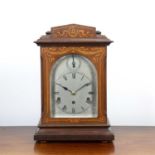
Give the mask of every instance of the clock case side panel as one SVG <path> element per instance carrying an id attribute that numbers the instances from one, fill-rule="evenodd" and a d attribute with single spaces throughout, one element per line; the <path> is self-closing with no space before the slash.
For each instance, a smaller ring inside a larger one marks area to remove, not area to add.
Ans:
<path id="1" fill-rule="evenodd" d="M 53 46 L 55 47 L 41 47 L 41 63 L 42 73 L 41 77 L 42 81 L 42 104 L 41 121 L 40 119 L 39 127 L 47 127 L 68 126 L 102 126 L 109 127 L 109 124 L 107 119 L 106 98 L 106 48 L 105 46 L 101 47 L 95 46 L 94 47 L 88 46 L 76 47 L 72 46 L 68 47 L 57 47 Z M 50 70 L 55 61 L 62 56 L 71 53 L 75 53 L 76 51 L 76 54 L 80 54 L 86 57 L 94 63 L 97 68 L 97 71 L 101 73 L 99 75 L 98 73 L 98 78 L 99 106 L 98 105 L 99 117 L 97 118 L 51 118 L 50 115 L 50 81 L 49 77 Z"/>

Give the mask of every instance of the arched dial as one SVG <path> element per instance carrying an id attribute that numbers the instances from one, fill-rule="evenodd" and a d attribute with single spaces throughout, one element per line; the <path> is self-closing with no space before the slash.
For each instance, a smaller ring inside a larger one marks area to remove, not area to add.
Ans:
<path id="1" fill-rule="evenodd" d="M 67 73 L 58 78 L 55 83 L 55 88 L 56 92 L 55 93 L 55 97 L 56 103 L 59 109 L 65 113 L 69 113 L 76 114 L 84 112 L 90 108 L 93 101 L 92 99 L 93 97 L 92 87 L 92 83 L 89 79 L 84 73 L 76 72 L 69 72 L 71 73 Z"/>
<path id="2" fill-rule="evenodd" d="M 97 77 L 95 68 L 92 63 L 88 59 L 83 56 L 76 54 L 69 54 L 58 59 L 54 65 L 52 69 L 51 76 L 51 117 L 64 118 L 77 118 L 75 117 L 86 118 L 97 117 L 98 113 L 97 112 L 97 106 L 98 108 L 97 101 Z"/>

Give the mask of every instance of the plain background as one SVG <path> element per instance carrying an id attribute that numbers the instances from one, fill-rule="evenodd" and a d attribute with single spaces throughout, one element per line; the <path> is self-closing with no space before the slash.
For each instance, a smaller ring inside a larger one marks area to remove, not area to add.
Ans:
<path id="1" fill-rule="evenodd" d="M 3 126 L 28 125 L 37 125 L 40 117 L 40 61 L 39 48 L 33 42 L 51 28 L 49 27 L 74 23 L 83 25 L 94 26 L 108 37 L 115 42 L 108 47 L 108 73 L 107 77 L 108 103 L 108 116 L 112 125 L 155 125 L 155 41 L 155 0 L 69 0 L 12 0 L 1 0 L 0 3 L 0 125 Z"/>

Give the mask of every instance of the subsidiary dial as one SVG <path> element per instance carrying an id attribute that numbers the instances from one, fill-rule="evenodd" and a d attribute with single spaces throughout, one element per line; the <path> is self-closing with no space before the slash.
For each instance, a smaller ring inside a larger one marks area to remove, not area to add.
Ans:
<path id="1" fill-rule="evenodd" d="M 81 64 L 81 60 L 80 60 L 78 55 L 74 54 L 72 54 L 71 57 L 68 58 L 67 63 L 67 68 L 69 68 L 69 70 L 74 71 L 76 71 L 80 68 Z"/>

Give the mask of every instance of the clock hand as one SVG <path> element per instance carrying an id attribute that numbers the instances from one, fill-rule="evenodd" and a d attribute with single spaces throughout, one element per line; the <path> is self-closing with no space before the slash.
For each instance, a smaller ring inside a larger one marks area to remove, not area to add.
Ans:
<path id="1" fill-rule="evenodd" d="M 75 93 L 76 93 L 83 88 L 90 85 L 92 83 L 88 82 L 90 83 L 87 83 L 82 86 L 75 91 Z"/>
<path id="2" fill-rule="evenodd" d="M 75 68 L 75 64 L 74 55 L 72 55 L 73 61 L 72 63 L 73 67 L 74 68 Z"/>
<path id="3" fill-rule="evenodd" d="M 66 87 L 58 83 L 55 83 L 58 85 L 63 88 L 63 89 L 72 93 L 73 92 Z"/>

